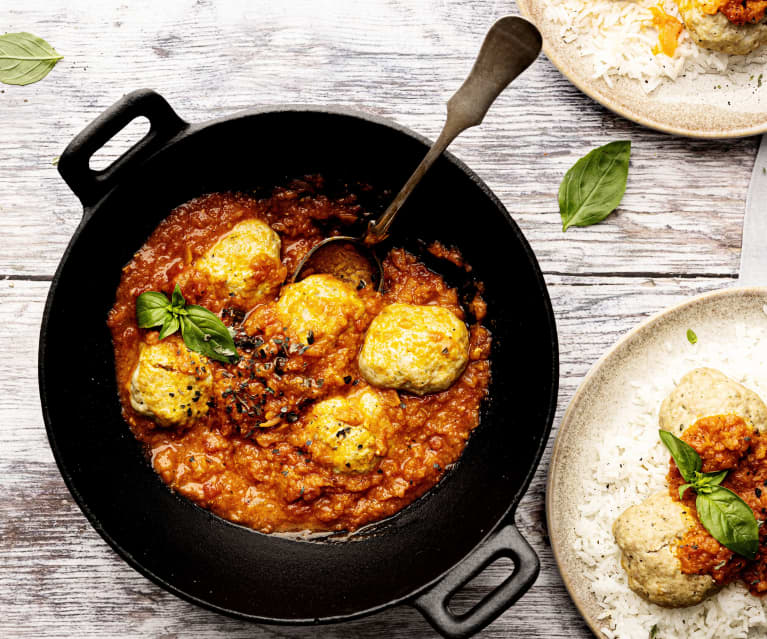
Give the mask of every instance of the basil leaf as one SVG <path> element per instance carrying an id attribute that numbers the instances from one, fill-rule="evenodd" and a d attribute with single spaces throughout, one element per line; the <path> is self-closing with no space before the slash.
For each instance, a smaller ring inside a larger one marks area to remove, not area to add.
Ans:
<path id="1" fill-rule="evenodd" d="M 588 226 L 602 221 L 619 206 L 625 192 L 628 175 L 631 141 L 615 141 L 593 150 L 577 161 L 565 175 L 560 186 L 558 198 L 564 233 L 570 226 Z"/>
<path id="2" fill-rule="evenodd" d="M 678 492 L 680 500 L 682 500 L 685 492 L 694 485 L 690 483 L 687 483 L 680 486 L 679 487 Z"/>
<path id="3" fill-rule="evenodd" d="M 686 335 L 688 340 L 690 344 L 696 344 L 698 340 L 696 333 L 691 329 L 687 329 Z"/>
<path id="4" fill-rule="evenodd" d="M 659 433 L 661 440 L 670 452 L 682 476 L 686 482 L 696 485 L 697 481 L 696 472 L 700 471 L 702 467 L 702 461 L 699 455 L 690 445 L 678 438 L 668 431 L 660 430 Z"/>
<path id="5" fill-rule="evenodd" d="M 191 305 L 186 307 L 187 314 L 180 317 L 181 330 L 184 341 L 189 348 L 216 360 L 226 363 L 232 363 L 239 359 L 233 339 L 228 329 L 218 317 L 210 311 L 200 306 Z"/>
<path id="6" fill-rule="evenodd" d="M 51 45 L 44 40 L 30 33 L 21 32 L 19 33 L 6 33 L 0 37 L 0 82 L 13 85 L 26 85 L 34 83 L 44 78 L 63 57 L 55 51 Z"/>
<path id="7" fill-rule="evenodd" d="M 170 315 L 168 310 L 169 302 L 167 297 L 163 293 L 152 291 L 139 294 L 136 303 L 136 307 L 138 326 L 142 328 L 148 328 L 164 324 L 166 317 Z"/>
<path id="8" fill-rule="evenodd" d="M 715 471 L 707 473 L 699 473 L 696 482 L 699 485 L 704 484 L 702 485 L 718 486 L 726 477 L 729 471 L 727 469 L 722 471 Z"/>
<path id="9" fill-rule="evenodd" d="M 180 323 L 178 317 L 170 313 L 168 313 L 162 327 L 159 335 L 159 339 L 161 340 L 178 331 L 180 327 Z"/>
<path id="10" fill-rule="evenodd" d="M 173 292 L 171 302 L 173 307 L 184 309 L 186 302 L 181 291 L 180 287 L 177 283 Z"/>
<path id="11" fill-rule="evenodd" d="M 755 559 L 759 546 L 759 527 L 753 512 L 749 506 L 735 493 L 721 486 L 715 486 L 705 494 L 698 494 L 696 504 L 699 520 L 706 530 L 718 541 L 730 550 L 751 560 Z"/>

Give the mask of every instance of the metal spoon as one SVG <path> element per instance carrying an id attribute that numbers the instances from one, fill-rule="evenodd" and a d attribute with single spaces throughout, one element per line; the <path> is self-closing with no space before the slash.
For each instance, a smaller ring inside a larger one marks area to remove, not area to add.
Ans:
<path id="1" fill-rule="evenodd" d="M 499 19 L 488 32 L 472 69 L 463 84 L 447 103 L 447 118 L 441 133 L 417 168 L 386 210 L 377 220 L 371 222 L 364 237 L 338 236 L 327 238 L 311 249 L 297 267 L 292 280 L 297 281 L 313 273 L 328 273 L 360 287 L 372 284 L 379 290 L 383 281 L 382 266 L 371 247 L 386 238 L 390 227 L 401 207 L 433 163 L 456 137 L 466 129 L 480 124 L 490 106 L 501 92 L 537 58 L 541 49 L 541 35 L 534 25 L 519 17 L 511 16 Z"/>

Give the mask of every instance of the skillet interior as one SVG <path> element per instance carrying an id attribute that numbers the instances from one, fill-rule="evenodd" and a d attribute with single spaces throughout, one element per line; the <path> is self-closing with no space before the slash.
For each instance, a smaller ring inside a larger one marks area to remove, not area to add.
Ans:
<path id="1" fill-rule="evenodd" d="M 452 157 L 440 158 L 412 197 L 393 229 L 392 243 L 412 245 L 412 237 L 458 245 L 479 279 L 485 282 L 489 326 L 494 335 L 490 394 L 479 425 L 456 468 L 434 490 L 395 516 L 342 541 L 333 538 L 309 542 L 264 535 L 223 520 L 170 492 L 146 462 L 143 452 L 119 413 L 111 340 L 105 322 L 123 266 L 173 207 L 201 193 L 266 184 L 310 172 L 397 189 L 427 150 L 424 141 L 405 131 L 342 113 L 290 110 L 242 115 L 186 130 L 146 162 L 121 169 L 121 182 L 93 210 L 72 240 L 52 286 L 41 333 L 40 378 L 43 409 L 51 444 L 65 480 L 89 519 L 106 540 L 138 570 L 183 597 L 231 614 L 270 621 L 307 622 L 364 614 L 407 598 L 442 575 L 477 546 L 518 501 L 540 457 L 551 424 L 557 389 L 557 343 L 552 312 L 539 267 L 517 227 L 478 178 Z"/>

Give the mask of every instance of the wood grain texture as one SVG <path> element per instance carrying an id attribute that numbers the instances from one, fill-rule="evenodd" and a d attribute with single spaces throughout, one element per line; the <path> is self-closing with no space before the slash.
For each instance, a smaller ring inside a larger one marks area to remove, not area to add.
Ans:
<path id="1" fill-rule="evenodd" d="M 389 117 L 433 138 L 441 127 L 445 102 L 469 70 L 483 34 L 496 17 L 517 11 L 508 0 L 405 0 L 253 2 L 190 0 L 113 2 L 29 0 L 22 5 L 0 7 L 3 30 L 28 30 L 47 39 L 66 57 L 43 82 L 27 87 L 0 87 L 0 349 L 6 362 L 0 377 L 0 479 L 5 497 L 0 502 L 0 636 L 7 637 L 371 637 L 415 637 L 435 635 L 416 610 L 403 606 L 348 624 L 309 628 L 255 626 L 205 611 L 167 594 L 125 565 L 91 528 L 66 490 L 47 444 L 37 393 L 36 353 L 39 325 L 49 282 L 82 213 L 52 164 L 75 133 L 124 93 L 143 86 L 159 90 L 186 120 L 202 121 L 256 105 L 294 103 L 345 105 Z M 703 143 L 650 132 L 607 112 L 571 87 L 543 58 L 495 104 L 483 125 L 459 138 L 451 149 L 483 177 L 520 223 L 546 274 L 560 332 L 561 387 L 556 426 L 571 395 L 591 365 L 619 336 L 651 314 L 688 296 L 728 285 L 737 272 L 744 199 L 756 148 L 756 139 Z M 541 557 L 542 572 L 534 587 L 520 602 L 482 633 L 481 637 L 584 638 L 591 636 L 565 593 L 549 549 L 544 518 L 545 479 L 552 438 L 543 461 L 517 515 L 519 526 Z M 559 182 L 566 169 L 590 148 L 614 139 L 631 139 L 633 148 L 629 186 L 620 210 L 599 226 L 561 233 L 556 198 Z M 506 575 L 508 568 L 493 566 L 458 597 L 473 600 Z"/>

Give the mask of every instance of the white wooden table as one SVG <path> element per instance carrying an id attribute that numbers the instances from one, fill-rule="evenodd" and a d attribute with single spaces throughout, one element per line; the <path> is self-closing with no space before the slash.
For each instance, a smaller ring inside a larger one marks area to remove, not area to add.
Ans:
<path id="1" fill-rule="evenodd" d="M 292 102 L 343 105 L 387 116 L 433 138 L 441 126 L 445 103 L 469 69 L 486 29 L 499 16 L 517 11 L 511 0 L 239 0 L 28 0 L 0 5 L 0 30 L 33 32 L 49 40 L 65 58 L 46 80 L 28 87 L 0 86 L 0 349 L 3 361 L 0 384 L 0 637 L 258 637 L 400 637 L 433 636 L 433 631 L 414 609 L 403 606 L 350 624 L 309 628 L 255 626 L 202 610 L 163 591 L 129 568 L 94 532 L 64 487 L 47 444 L 38 400 L 36 359 L 39 324 L 50 280 L 82 213 L 78 202 L 59 177 L 53 162 L 74 134 L 124 93 L 145 86 L 160 91 L 186 120 L 201 121 L 253 106 Z M 556 427 L 567 402 L 590 366 L 620 335 L 652 313 L 691 295 L 729 285 L 737 273 L 745 196 L 756 148 L 757 139 L 715 142 L 679 139 L 649 131 L 615 116 L 582 95 L 543 58 L 497 101 L 482 127 L 465 133 L 451 149 L 483 178 L 507 206 L 533 246 L 546 277 L 557 317 L 561 354 L 561 389 Z M 590 637 L 566 593 L 550 554 L 544 516 L 544 487 L 549 458 L 548 451 L 518 512 L 519 527 L 541 557 L 542 573 L 530 592 L 481 635 L 485 637 Z M 555 194 L 564 171 L 590 148 L 614 139 L 631 139 L 633 150 L 628 189 L 620 210 L 600 226 L 561 232 Z M 500 567 L 467 589 L 474 598 L 507 574 Z"/>

